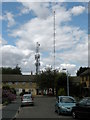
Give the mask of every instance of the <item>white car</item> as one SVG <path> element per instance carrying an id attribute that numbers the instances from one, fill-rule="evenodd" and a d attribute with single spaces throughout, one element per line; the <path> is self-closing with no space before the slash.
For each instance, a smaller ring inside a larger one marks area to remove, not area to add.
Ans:
<path id="1" fill-rule="evenodd" d="M 32 94 L 24 94 L 21 98 L 21 108 L 23 106 L 34 105 L 34 100 Z"/>

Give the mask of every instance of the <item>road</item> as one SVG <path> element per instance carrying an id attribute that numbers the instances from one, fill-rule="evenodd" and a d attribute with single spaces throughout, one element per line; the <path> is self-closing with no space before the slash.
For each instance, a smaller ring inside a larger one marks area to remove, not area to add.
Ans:
<path id="1" fill-rule="evenodd" d="M 16 118 L 63 118 L 59 120 L 68 120 L 66 119 L 70 120 L 73 120 L 71 116 L 61 115 L 59 116 L 56 112 L 55 114 L 54 107 L 56 99 L 55 97 L 35 97 L 34 99 L 35 105 L 33 106 L 25 106 L 20 108 L 20 111 Z"/>

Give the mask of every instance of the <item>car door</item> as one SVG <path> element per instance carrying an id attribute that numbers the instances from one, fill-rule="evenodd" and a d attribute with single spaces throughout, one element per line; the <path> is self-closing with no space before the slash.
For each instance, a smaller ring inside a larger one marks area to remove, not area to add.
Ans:
<path id="1" fill-rule="evenodd" d="M 86 102 L 87 104 L 87 99 L 83 99 L 83 100 L 79 102 L 78 107 L 77 113 L 79 117 L 83 117 L 83 119 L 86 115 L 87 109 Z"/>

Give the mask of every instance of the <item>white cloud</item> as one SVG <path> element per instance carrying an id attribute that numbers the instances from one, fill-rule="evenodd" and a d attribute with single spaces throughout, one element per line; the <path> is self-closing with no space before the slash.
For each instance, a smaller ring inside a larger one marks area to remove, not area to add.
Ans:
<path id="1" fill-rule="evenodd" d="M 44 18 L 46 18 L 49 14 L 50 16 L 50 12 L 48 8 L 47 8 L 49 5 L 49 3 L 42 4 L 42 2 L 38 2 L 34 3 L 35 2 L 22 2 L 23 8 L 22 6 L 21 13 L 22 14 L 26 14 L 30 12 L 32 9 L 34 13 L 37 17 Z"/>
<path id="2" fill-rule="evenodd" d="M 81 14 L 85 11 L 85 7 L 83 6 L 76 6 L 71 9 L 71 13 L 74 15 L 80 15 Z"/>
<path id="3" fill-rule="evenodd" d="M 26 23 L 16 29 L 12 30 L 9 36 L 10 38 L 10 36 L 18 38 L 18 39 L 16 42 L 16 47 L 14 46 L 10 46 L 6 45 L 2 46 L 3 54 L 3 65 L 8 65 L 10 66 L 11 64 L 15 66 L 17 64 L 19 64 L 21 67 L 23 72 L 27 71 L 27 72 L 31 71 L 31 70 L 35 72 L 35 58 L 36 42 L 39 42 L 40 44 L 41 59 L 40 57 L 41 63 L 41 68 L 42 70 L 45 66 L 49 65 L 53 66 L 53 13 L 54 12 L 49 11 L 47 3 L 43 5 L 40 4 L 42 3 L 33 3 L 27 4 L 29 3 L 23 3 L 24 7 L 25 6 L 22 12 L 24 14 L 26 13 L 32 9 L 38 17 L 30 20 Z M 70 11 L 71 10 L 66 10 L 65 6 L 63 6 L 59 4 L 52 7 L 52 11 L 55 9 L 56 13 L 56 45 L 55 43 L 56 49 L 56 59 L 55 64 L 56 62 L 56 68 L 61 67 L 65 67 L 69 70 L 71 74 L 75 74 L 75 72 L 77 68 L 78 65 L 82 66 L 83 65 L 87 65 L 88 53 L 87 55 L 88 50 L 88 46 L 87 48 L 88 43 L 87 40 L 88 40 L 86 31 L 82 30 L 78 27 L 72 26 L 67 25 L 69 24 L 62 25 L 62 23 L 66 23 L 71 20 L 72 20 L 72 15 Z M 85 11 L 80 12 L 78 9 L 76 13 L 73 11 L 73 15 L 78 15 Z M 45 55 L 42 54 L 46 51 Z M 13 18 L 14 17 L 11 15 L 9 15 L 13 17 L 10 18 Z M 48 12 L 49 14 L 46 13 Z"/>
<path id="4" fill-rule="evenodd" d="M 89 2 L 89 0 L 51 0 L 53 1 L 49 0 L 17 0 L 15 1 L 22 2 Z"/>
<path id="5" fill-rule="evenodd" d="M 67 72 L 71 75 L 75 75 L 76 73 L 77 68 L 75 64 L 69 64 L 63 63 L 62 65 L 61 63 L 60 70 L 60 71 L 64 72 L 68 73 Z"/>
<path id="6" fill-rule="evenodd" d="M 3 18 L 1 14 L 0 17 L 0 21 L 4 19 Z"/>
<path id="7" fill-rule="evenodd" d="M 89 2 L 89 0 L 51 0 L 53 1 L 49 0 L 0 0 L 2 3 L 2 1 L 5 2 Z"/>
<path id="8" fill-rule="evenodd" d="M 8 12 L 5 12 L 7 13 L 3 16 L 3 20 L 8 21 L 8 27 L 11 27 L 16 24 L 15 20 L 14 19 L 14 15 L 12 13 Z"/>
<path id="9" fill-rule="evenodd" d="M 7 41 L 3 39 L 1 33 L 0 36 L 0 45 L 4 45 L 7 44 Z"/>
<path id="10" fill-rule="evenodd" d="M 27 50 L 20 49 L 14 46 L 8 45 L 3 45 L 0 49 L 0 54 L 2 50 L 2 65 L 0 63 L 0 66 L 3 66 L 1 65 L 9 67 L 14 67 L 18 64 L 21 68 L 22 72 L 26 71 L 27 72 L 31 71 L 29 70 L 35 71 L 35 67 L 32 66 L 34 66 L 34 62 L 31 61 L 34 61 L 34 54 L 32 53 L 33 52 L 27 49 Z"/>

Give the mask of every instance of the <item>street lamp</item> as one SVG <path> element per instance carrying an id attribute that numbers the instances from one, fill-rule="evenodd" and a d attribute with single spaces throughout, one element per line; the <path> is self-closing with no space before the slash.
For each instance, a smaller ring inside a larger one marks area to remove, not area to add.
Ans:
<path id="1" fill-rule="evenodd" d="M 67 73 L 67 96 L 69 96 L 69 82 L 68 71 L 67 69 L 62 69 L 67 71 L 66 75 Z"/>

